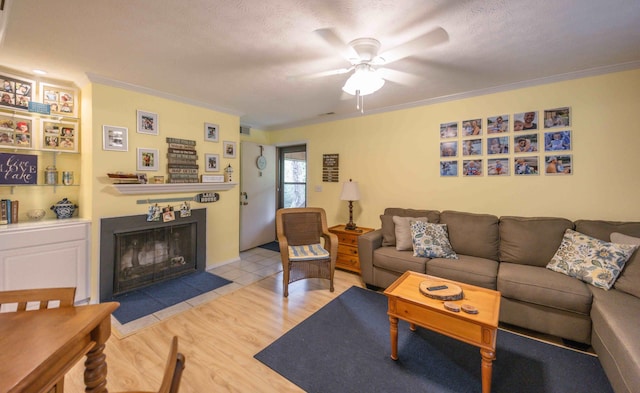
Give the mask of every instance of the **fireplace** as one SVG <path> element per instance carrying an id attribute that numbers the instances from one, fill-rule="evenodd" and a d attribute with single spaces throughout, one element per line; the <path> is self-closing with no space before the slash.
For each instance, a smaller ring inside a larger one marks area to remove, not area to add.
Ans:
<path id="1" fill-rule="evenodd" d="M 176 217 L 176 221 L 164 222 L 146 222 L 147 215 L 138 215 L 101 219 L 100 252 L 100 301 L 109 301 L 114 296 L 197 271 L 204 271 L 206 263 L 206 209 L 193 209 L 191 217 Z"/>

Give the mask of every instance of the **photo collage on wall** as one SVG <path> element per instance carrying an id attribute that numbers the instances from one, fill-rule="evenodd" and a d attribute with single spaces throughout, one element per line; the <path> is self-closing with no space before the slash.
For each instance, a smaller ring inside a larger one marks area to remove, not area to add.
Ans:
<path id="1" fill-rule="evenodd" d="M 569 107 L 546 109 L 540 112 L 535 110 L 512 114 L 498 114 L 487 117 L 485 122 L 481 117 L 440 124 L 440 176 L 445 177 L 513 176 L 550 175 L 567 175 L 573 173 L 573 136 L 571 126 L 571 115 Z"/>

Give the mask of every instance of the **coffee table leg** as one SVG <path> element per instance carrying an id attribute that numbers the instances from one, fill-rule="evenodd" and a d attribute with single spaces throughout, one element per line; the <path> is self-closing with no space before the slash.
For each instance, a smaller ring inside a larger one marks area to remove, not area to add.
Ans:
<path id="1" fill-rule="evenodd" d="M 396 317 L 389 316 L 390 326 L 391 349 L 391 359 L 396 360 L 398 360 L 397 352 L 398 336 L 398 318 Z"/>
<path id="2" fill-rule="evenodd" d="M 481 349 L 480 351 L 482 359 L 481 369 L 482 371 L 482 393 L 490 393 L 491 389 L 492 375 L 492 363 L 495 358 L 495 352 L 485 349 Z"/>

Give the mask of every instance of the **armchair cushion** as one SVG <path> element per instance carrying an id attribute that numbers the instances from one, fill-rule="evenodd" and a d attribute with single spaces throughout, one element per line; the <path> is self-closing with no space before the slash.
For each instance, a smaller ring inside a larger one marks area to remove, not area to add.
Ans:
<path id="1" fill-rule="evenodd" d="M 309 260 L 326 259 L 330 258 L 330 253 L 326 250 L 319 244 L 302 245 L 292 246 L 288 246 L 288 253 L 290 261 L 300 261 Z"/>

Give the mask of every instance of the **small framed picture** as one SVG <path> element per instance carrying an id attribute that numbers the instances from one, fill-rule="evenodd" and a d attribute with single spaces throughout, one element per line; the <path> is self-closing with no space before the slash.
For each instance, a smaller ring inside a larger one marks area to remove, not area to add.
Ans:
<path id="1" fill-rule="evenodd" d="M 42 137 L 41 141 L 42 145 L 42 150 L 53 151 L 57 151 L 78 152 L 79 131 L 78 124 L 74 122 L 52 121 L 41 119 L 41 125 Z"/>
<path id="2" fill-rule="evenodd" d="M 128 128 L 108 125 L 103 125 L 103 150 L 117 151 L 121 151 L 125 152 L 128 151 Z"/>
<path id="3" fill-rule="evenodd" d="M 205 141 L 214 142 L 218 142 L 219 140 L 219 126 L 216 124 L 208 123 L 204 123 L 204 137 Z"/>
<path id="4" fill-rule="evenodd" d="M 159 135 L 158 114 L 150 112 L 145 111 L 137 110 L 137 131 L 138 133 L 154 135 Z"/>
<path id="5" fill-rule="evenodd" d="M 176 220 L 175 213 L 173 206 L 168 206 L 163 208 L 162 209 L 162 221 L 164 222 L 168 222 Z"/>
<path id="6" fill-rule="evenodd" d="M 142 171 L 157 171 L 159 167 L 159 153 L 158 149 L 141 148 L 137 148 L 137 170 Z"/>
<path id="7" fill-rule="evenodd" d="M 538 146 L 538 134 L 527 134 L 525 135 L 517 135 L 513 137 L 514 141 L 514 145 L 513 149 L 515 153 L 535 152 L 539 151 Z"/>
<path id="8" fill-rule="evenodd" d="M 500 154 L 505 154 L 509 153 L 509 137 L 491 137 L 487 139 L 487 155 Z"/>
<path id="9" fill-rule="evenodd" d="M 208 172 L 216 172 L 220 170 L 220 165 L 219 154 L 206 154 L 204 155 L 205 161 L 205 171 Z"/>
<path id="10" fill-rule="evenodd" d="M 510 174 L 509 167 L 509 158 L 499 158 L 497 159 L 488 159 L 487 170 L 487 174 L 490 176 L 507 176 Z"/>
<path id="11" fill-rule="evenodd" d="M 468 120 L 464 120 L 462 123 L 463 131 L 463 136 L 477 136 L 482 135 L 482 119 L 472 119 Z"/>
<path id="12" fill-rule="evenodd" d="M 464 140 L 462 143 L 463 147 L 463 156 L 478 155 L 482 155 L 482 139 L 472 139 L 468 140 Z"/>
<path id="13" fill-rule="evenodd" d="M 440 161 L 440 175 L 443 177 L 454 177 L 458 176 L 458 162 L 454 160 L 455 161 Z"/>
<path id="14" fill-rule="evenodd" d="M 544 128 L 567 127 L 571 126 L 570 111 L 570 107 L 565 107 L 563 108 L 559 108 L 547 110 L 544 111 Z"/>
<path id="15" fill-rule="evenodd" d="M 532 156 L 528 157 L 516 157 L 514 160 L 514 175 L 537 175 L 539 172 L 539 163 L 538 165 L 539 160 L 537 156 Z"/>
<path id="16" fill-rule="evenodd" d="M 34 140 L 35 135 L 33 130 L 34 122 L 30 117 L 24 117 L 17 115 L 13 115 L 11 116 L 0 116 L 0 146 L 9 146 L 13 148 L 19 148 L 30 149 L 35 147 Z"/>
<path id="17" fill-rule="evenodd" d="M 78 110 L 77 106 L 78 96 L 78 90 L 74 88 L 54 85 L 41 82 L 40 85 L 40 101 L 50 105 L 50 110 L 51 114 L 58 114 L 66 116 L 78 117 Z"/>
<path id="18" fill-rule="evenodd" d="M 227 141 L 223 141 L 223 157 L 226 158 L 235 158 L 236 156 L 236 142 Z"/>
<path id="19" fill-rule="evenodd" d="M 571 131 L 555 131 L 551 132 L 544 132 L 544 141 L 545 151 L 555 151 L 570 150 L 572 149 L 571 142 Z"/>
<path id="20" fill-rule="evenodd" d="M 440 157 L 456 157 L 457 155 L 458 146 L 458 142 L 441 142 L 440 145 Z"/>
<path id="21" fill-rule="evenodd" d="M 518 113 L 514 115 L 514 123 L 513 127 L 514 131 L 519 132 L 517 131 L 538 130 L 538 116 L 536 111 L 529 111 L 527 112 Z"/>
<path id="22" fill-rule="evenodd" d="M 458 136 L 458 123 L 456 122 L 450 122 L 448 123 L 444 123 L 440 124 L 440 135 L 441 139 L 453 138 Z"/>
<path id="23" fill-rule="evenodd" d="M 573 173 L 572 164 L 572 155 L 556 155 L 552 156 L 545 156 L 545 173 L 549 175 L 567 175 Z"/>
<path id="24" fill-rule="evenodd" d="M 482 160 L 463 160 L 463 176 L 482 176 Z"/>
<path id="25" fill-rule="evenodd" d="M 2 88 L 0 92 L 0 105 L 23 110 L 27 110 L 29 106 L 29 102 L 33 101 L 35 89 L 35 82 L 21 77 L 5 74 L 0 76 L 0 83 L 2 83 Z"/>
<path id="26" fill-rule="evenodd" d="M 509 115 L 500 115 L 489 117 L 487 120 L 487 134 L 498 133 L 504 133 L 509 131 Z"/>

